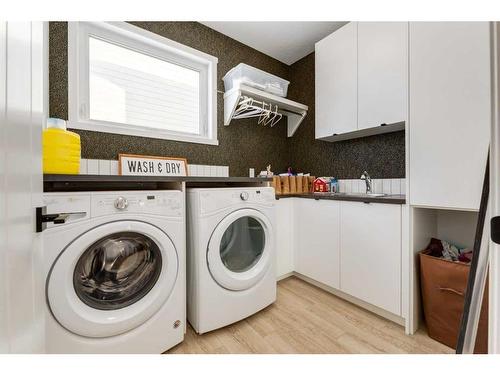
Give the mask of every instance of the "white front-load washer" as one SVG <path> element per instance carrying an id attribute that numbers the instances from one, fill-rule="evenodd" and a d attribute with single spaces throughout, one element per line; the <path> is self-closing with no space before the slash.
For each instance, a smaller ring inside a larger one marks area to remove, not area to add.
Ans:
<path id="1" fill-rule="evenodd" d="M 187 189 L 187 220 L 188 224 L 187 249 L 188 263 L 187 268 L 188 320 L 197 333 L 201 334 L 228 325 L 245 318 L 273 303 L 276 299 L 276 281 L 274 269 L 275 259 L 275 198 L 274 189 L 269 187 L 258 188 L 249 187 L 245 188 L 199 188 Z"/>
<path id="2" fill-rule="evenodd" d="M 44 272 L 46 283 L 46 312 L 45 317 L 46 351 L 50 353 L 160 353 L 183 341 L 185 328 L 185 205 L 184 192 L 177 190 L 164 191 L 128 191 L 106 192 L 44 193 L 44 203 L 48 214 L 60 214 L 58 224 L 50 223 L 42 233 L 44 258 Z"/>

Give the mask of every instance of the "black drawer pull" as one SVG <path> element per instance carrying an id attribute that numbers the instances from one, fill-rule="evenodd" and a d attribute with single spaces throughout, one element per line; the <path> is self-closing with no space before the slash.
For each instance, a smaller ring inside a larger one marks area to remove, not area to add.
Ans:
<path id="1" fill-rule="evenodd" d="M 85 216 L 86 212 L 57 213 L 55 214 L 46 214 L 46 207 L 36 207 L 36 232 L 39 233 L 46 229 L 46 223 L 51 222 L 55 224 L 64 224 L 70 216 L 74 215 Z"/>

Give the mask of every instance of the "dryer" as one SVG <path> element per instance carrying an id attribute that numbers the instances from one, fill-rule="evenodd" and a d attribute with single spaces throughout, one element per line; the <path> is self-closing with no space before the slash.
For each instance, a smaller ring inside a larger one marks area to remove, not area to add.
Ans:
<path id="1" fill-rule="evenodd" d="M 188 254 L 188 320 L 197 333 L 201 334 L 233 323 L 249 316 L 271 304 L 276 300 L 275 253 L 275 196 L 274 189 L 270 187 L 261 188 L 195 188 L 187 190 Z"/>
<path id="2" fill-rule="evenodd" d="M 167 191 L 134 191 L 63 193 L 45 193 L 44 198 L 47 214 L 61 213 L 62 220 L 58 220 L 59 224 L 49 224 L 42 234 L 46 288 L 46 350 L 50 353 L 160 353 L 183 341 L 185 326 L 185 202 L 183 191 Z"/>

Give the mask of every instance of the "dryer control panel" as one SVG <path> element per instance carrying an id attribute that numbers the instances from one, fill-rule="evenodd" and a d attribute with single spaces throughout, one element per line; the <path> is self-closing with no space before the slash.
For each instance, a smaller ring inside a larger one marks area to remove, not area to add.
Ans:
<path id="1" fill-rule="evenodd" d="M 270 187 L 257 188 L 253 187 L 241 188 L 211 189 L 203 189 L 200 193 L 200 208 L 202 214 L 206 214 L 219 211 L 231 207 L 246 207 L 250 206 L 263 207 L 272 207 L 275 203 L 275 196 L 274 189 Z"/>

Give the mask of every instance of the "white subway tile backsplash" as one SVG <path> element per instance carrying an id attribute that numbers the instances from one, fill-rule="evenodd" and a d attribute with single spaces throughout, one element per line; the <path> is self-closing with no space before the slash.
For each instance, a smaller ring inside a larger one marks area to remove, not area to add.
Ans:
<path id="1" fill-rule="evenodd" d="M 92 175 L 98 175 L 99 173 L 99 160 L 95 159 L 88 159 L 87 162 L 87 174 Z"/>
<path id="2" fill-rule="evenodd" d="M 358 192 L 361 193 L 366 193 L 366 182 L 363 180 L 359 179 L 358 182 Z"/>
<path id="3" fill-rule="evenodd" d="M 118 175 L 119 169 L 119 162 L 116 160 L 82 159 L 80 161 L 80 174 L 105 175 Z M 229 177 L 229 166 L 220 166 L 204 165 L 188 164 L 188 176 L 219 177 Z"/>
<path id="4" fill-rule="evenodd" d="M 118 175 L 119 173 L 119 161 L 115 160 L 111 160 L 110 163 L 110 174 L 113 175 Z"/>
<path id="5" fill-rule="evenodd" d="M 204 165 L 203 168 L 203 172 L 202 176 L 205 177 L 210 177 L 211 175 L 211 166 L 209 165 Z"/>
<path id="6" fill-rule="evenodd" d="M 340 180 L 338 181 L 339 185 L 339 192 L 344 193 L 346 192 L 346 187 L 345 180 Z"/>
<path id="7" fill-rule="evenodd" d="M 383 192 L 382 181 L 381 179 L 373 179 L 372 182 L 372 192 L 375 193 L 381 193 Z"/>
<path id="8" fill-rule="evenodd" d="M 397 195 L 406 193 L 405 187 L 406 185 L 406 179 L 372 179 L 372 193 L 398 194 Z M 343 193 L 366 193 L 366 181 L 359 179 L 339 179 L 339 191 Z"/>
<path id="9" fill-rule="evenodd" d="M 99 171 L 99 175 L 110 175 L 111 165 L 111 161 L 109 160 L 99 160 L 98 163 Z"/>
<path id="10" fill-rule="evenodd" d="M 79 174 L 87 174 L 87 159 L 81 159 L 80 162 L 80 167 Z"/>
<path id="11" fill-rule="evenodd" d="M 391 179 L 383 179 L 382 181 L 383 189 L 382 193 L 387 194 L 391 194 Z"/>
<path id="12" fill-rule="evenodd" d="M 401 193 L 401 184 L 400 179 L 391 179 L 391 194 L 396 195 L 402 194 Z"/>
<path id="13" fill-rule="evenodd" d="M 345 182 L 345 192 L 347 193 L 351 193 L 352 191 L 352 180 L 344 180 Z"/>
<path id="14" fill-rule="evenodd" d="M 224 167 L 222 166 L 217 166 L 216 169 L 217 173 L 216 171 L 216 176 L 219 177 L 225 177 L 224 174 Z"/>

